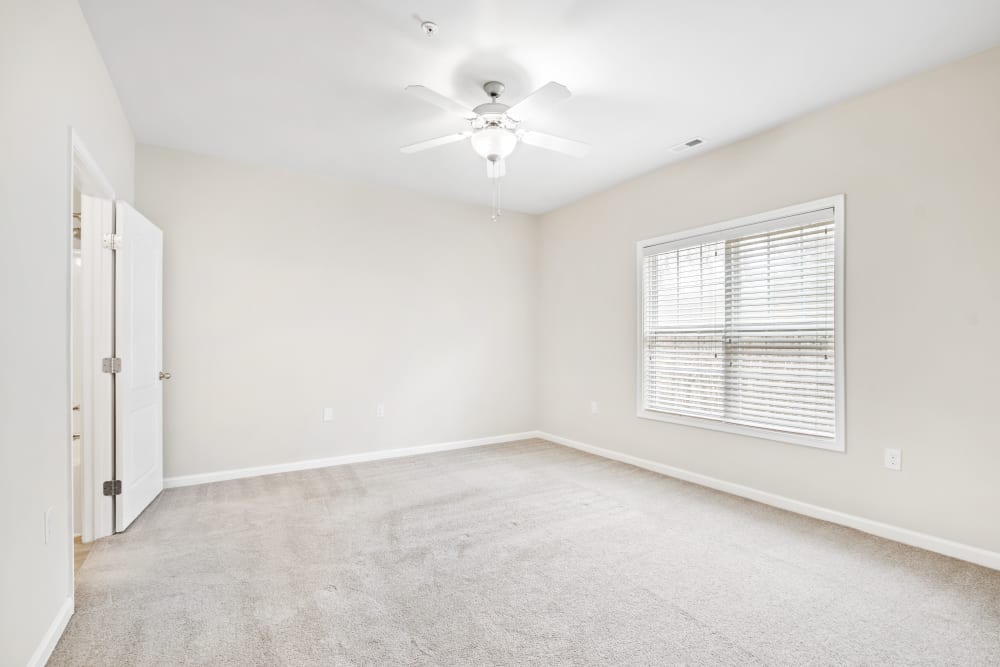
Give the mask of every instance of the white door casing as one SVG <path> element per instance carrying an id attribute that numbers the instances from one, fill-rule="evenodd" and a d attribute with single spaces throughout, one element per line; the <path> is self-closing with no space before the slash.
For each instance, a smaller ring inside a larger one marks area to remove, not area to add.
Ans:
<path id="1" fill-rule="evenodd" d="M 81 195 L 81 246 L 82 268 L 79 287 L 81 294 L 81 331 L 73 333 L 81 337 L 82 359 L 81 419 L 83 480 L 82 495 L 82 539 L 85 543 L 113 533 L 111 499 L 102 493 L 103 482 L 112 478 L 113 394 L 112 376 L 101 371 L 101 359 L 113 354 L 113 293 L 114 254 L 103 246 L 103 238 L 113 231 L 113 200 Z"/>
<path id="2" fill-rule="evenodd" d="M 116 442 L 115 465 L 116 478 L 121 481 L 121 494 L 116 497 L 116 531 L 124 531 L 163 489 L 162 392 L 162 280 L 163 235 L 161 230 L 125 202 L 116 202 L 115 228 L 121 244 L 116 252 L 115 305 L 115 350 L 122 363 L 115 381 Z"/>

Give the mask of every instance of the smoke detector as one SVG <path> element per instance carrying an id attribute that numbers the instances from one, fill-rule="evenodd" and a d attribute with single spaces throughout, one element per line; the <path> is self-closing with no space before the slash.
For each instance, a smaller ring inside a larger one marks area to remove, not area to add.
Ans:
<path id="1" fill-rule="evenodd" d="M 425 21 L 421 23 L 421 27 L 423 31 L 427 37 L 433 37 L 437 33 L 439 28 L 437 24 L 431 21 Z"/>

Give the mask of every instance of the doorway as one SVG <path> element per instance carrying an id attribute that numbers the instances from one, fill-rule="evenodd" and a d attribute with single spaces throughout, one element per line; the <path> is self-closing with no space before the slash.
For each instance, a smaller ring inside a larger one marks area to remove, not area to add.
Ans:
<path id="1" fill-rule="evenodd" d="M 170 376 L 162 371 L 162 232 L 127 203 L 115 200 L 115 193 L 76 133 L 71 130 L 70 222 L 72 231 L 69 256 L 70 340 L 69 417 L 71 421 L 70 511 L 75 561 L 83 563 L 84 554 L 94 540 L 123 531 L 162 490 L 162 381 Z"/>
<path id="2" fill-rule="evenodd" d="M 72 470 L 73 512 L 72 523 L 74 538 L 74 572 L 77 572 L 89 553 L 93 537 L 83 543 L 83 422 L 82 418 L 83 402 L 82 394 L 83 382 L 82 298 L 81 294 L 83 265 L 82 248 L 82 214 L 81 210 L 82 194 L 75 184 L 73 189 L 72 242 L 70 270 L 71 314 L 70 322 L 71 330 L 71 391 L 72 447 L 71 462 Z"/>
<path id="3" fill-rule="evenodd" d="M 70 377 L 71 463 L 70 485 L 72 504 L 73 543 L 86 545 L 113 532 L 113 519 L 111 501 L 102 495 L 102 481 L 111 478 L 114 440 L 113 384 L 111 376 L 101 373 L 101 360 L 113 352 L 113 262 L 102 249 L 104 236 L 113 232 L 113 214 L 111 206 L 116 193 L 76 133 L 71 131 L 71 205 L 69 218 L 72 231 L 70 255 Z"/>

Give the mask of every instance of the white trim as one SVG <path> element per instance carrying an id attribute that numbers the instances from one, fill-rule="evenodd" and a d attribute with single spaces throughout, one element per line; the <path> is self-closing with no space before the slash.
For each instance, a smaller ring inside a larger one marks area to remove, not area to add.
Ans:
<path id="1" fill-rule="evenodd" d="M 545 432 L 538 432 L 537 437 L 558 444 L 624 463 L 789 511 L 851 528 L 887 539 L 998 570 L 1000 570 L 1000 553 L 965 544 L 796 500 L 750 487 L 734 483 L 623 453 L 591 445 Z"/>
<path id="2" fill-rule="evenodd" d="M 839 452 L 846 452 L 846 409 L 845 290 L 845 194 L 839 194 L 825 198 L 640 241 L 636 242 L 636 351 L 636 416 L 640 418 L 684 425 Z M 755 225 L 780 227 L 786 218 L 808 214 L 833 208 L 835 235 L 834 281 L 835 411 L 835 438 L 827 438 L 798 433 L 786 432 L 709 419 L 660 412 L 646 409 L 644 400 L 645 372 L 643 361 L 643 259 L 651 247 L 676 244 L 685 240 L 729 237 L 733 230 Z"/>
<path id="3" fill-rule="evenodd" d="M 319 459 L 304 460 L 286 463 L 164 478 L 164 488 L 173 488 L 281 473 L 404 457 L 488 445 L 505 443 L 539 437 L 538 431 L 524 432 L 457 441 L 344 455 Z"/>
<path id="4" fill-rule="evenodd" d="M 111 478 L 113 412 L 112 377 L 101 372 L 100 358 L 112 356 L 112 284 L 113 256 L 101 246 L 103 237 L 113 229 L 112 201 L 83 194 L 80 208 L 87 221 L 81 231 L 81 251 L 83 259 L 80 275 L 81 322 L 82 380 L 80 402 L 83 408 L 81 415 L 82 512 L 82 540 L 87 543 L 112 533 L 112 510 L 110 498 L 103 495 L 102 482 Z"/>
<path id="5" fill-rule="evenodd" d="M 832 208 L 844 208 L 844 193 L 812 201 L 788 206 L 782 208 L 729 220 L 643 240 L 637 242 L 637 247 L 644 248 L 692 238 L 706 236 L 746 226 L 814 212 Z"/>
<path id="6" fill-rule="evenodd" d="M 645 256 L 663 254 L 674 250 L 687 248 L 745 236 L 754 236 L 786 228 L 801 227 L 829 221 L 836 213 L 836 206 L 819 206 L 814 209 L 811 205 L 808 211 L 791 215 L 785 215 L 778 211 L 773 214 L 763 214 L 764 219 L 754 222 L 746 222 L 746 218 L 700 227 L 680 233 L 669 235 L 672 240 L 653 243 L 642 241 Z M 751 218 L 758 219 L 761 215 L 755 215 Z M 725 226 L 719 230 L 720 224 Z"/>
<path id="7" fill-rule="evenodd" d="M 772 441 L 805 446 L 837 452 L 845 451 L 841 440 L 803 434 L 785 432 L 750 426 L 723 421 L 649 410 L 645 410 L 640 407 L 637 411 L 637 417 L 650 420 L 670 423 L 730 433 Z"/>
<path id="8" fill-rule="evenodd" d="M 27 667 L 43 667 L 47 662 L 64 631 L 74 611 L 74 597 L 66 598 L 39 644 L 27 663 Z"/>
<path id="9" fill-rule="evenodd" d="M 114 188 L 75 130 L 70 126 L 70 136 L 72 155 L 72 174 L 80 191 L 91 196 L 99 196 L 113 200 L 115 196 Z"/>

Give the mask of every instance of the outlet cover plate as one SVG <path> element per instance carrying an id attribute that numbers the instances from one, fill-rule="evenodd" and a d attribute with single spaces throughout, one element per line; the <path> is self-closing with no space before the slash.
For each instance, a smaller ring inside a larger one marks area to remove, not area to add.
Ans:
<path id="1" fill-rule="evenodd" d="M 884 451 L 884 466 L 888 469 L 899 471 L 901 468 L 901 449 L 886 448 Z"/>

